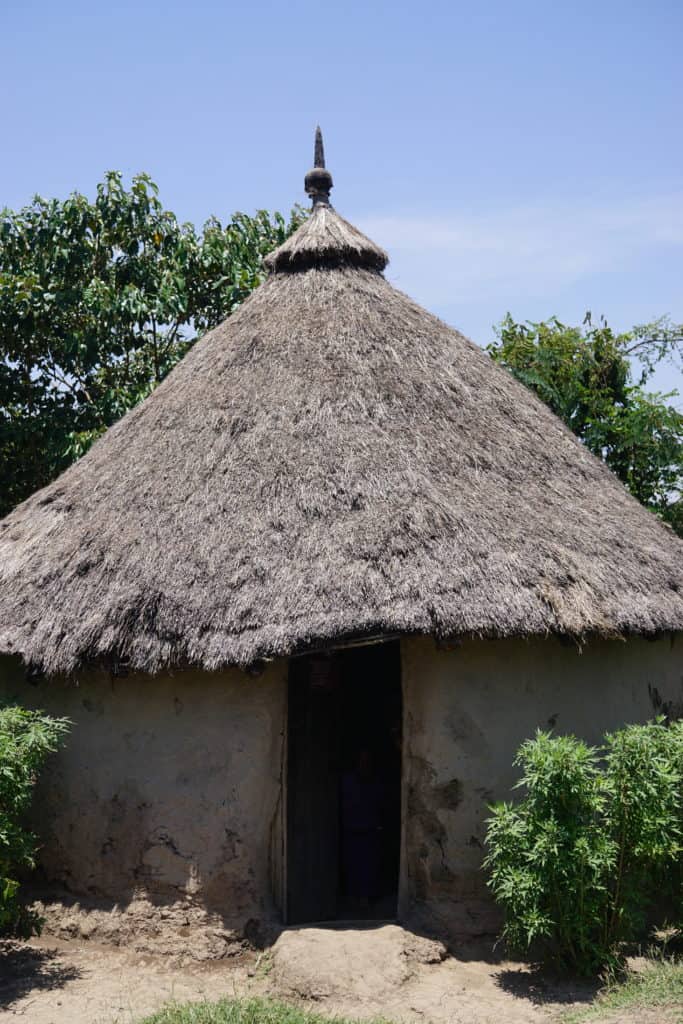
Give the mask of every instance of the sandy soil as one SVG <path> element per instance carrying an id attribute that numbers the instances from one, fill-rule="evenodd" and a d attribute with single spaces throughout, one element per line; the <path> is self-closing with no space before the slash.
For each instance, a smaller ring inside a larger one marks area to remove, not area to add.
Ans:
<path id="1" fill-rule="evenodd" d="M 519 963 L 449 956 L 440 944 L 409 933 L 394 924 L 361 928 L 304 928 L 285 931 L 269 952 L 258 955 L 252 951 L 210 964 L 174 966 L 168 961 L 78 940 L 39 939 L 26 943 L 5 943 L 0 954 L 0 1022 L 25 1020 L 31 1024 L 131 1024 L 171 1000 L 215 999 L 227 995 L 272 995 L 313 1006 L 321 1013 L 341 1013 L 365 1019 L 377 1014 L 401 1024 L 518 1024 L 557 1020 L 568 1006 L 580 1006 L 593 996 L 592 989 L 559 984 Z M 631 1017 L 613 1016 L 608 1024 L 667 1024 L 681 1018 L 660 1012 L 650 1019 L 640 1011 Z"/>

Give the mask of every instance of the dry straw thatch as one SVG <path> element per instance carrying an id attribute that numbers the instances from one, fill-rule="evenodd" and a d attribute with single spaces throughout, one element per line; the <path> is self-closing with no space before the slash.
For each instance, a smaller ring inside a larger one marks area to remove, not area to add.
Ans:
<path id="1" fill-rule="evenodd" d="M 203 338 L 152 395 L 107 432 L 84 458 L 0 522 L 0 650 L 19 653 L 48 672 L 69 671 L 90 660 L 117 657 L 148 673 L 189 662 L 211 669 L 289 653 L 339 638 L 387 632 L 423 632 L 440 635 L 618 635 L 683 629 L 683 543 L 635 500 L 542 403 L 472 343 L 393 288 L 381 274 L 387 255 L 326 205 L 325 183 L 315 179 L 313 216 L 270 260 L 272 273 L 236 314 Z"/>

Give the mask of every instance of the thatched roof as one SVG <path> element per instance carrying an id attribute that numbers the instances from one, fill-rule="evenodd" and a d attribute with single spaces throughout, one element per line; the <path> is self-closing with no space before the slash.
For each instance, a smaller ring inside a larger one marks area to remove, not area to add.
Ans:
<path id="1" fill-rule="evenodd" d="M 47 671 L 71 670 L 89 660 L 115 656 L 151 673 L 172 664 L 241 665 L 349 636 L 413 631 L 440 635 L 643 634 L 683 629 L 683 543 L 638 503 L 541 402 L 475 345 L 394 289 L 380 273 L 387 256 L 328 206 L 329 185 L 318 171 L 308 186 L 316 201 L 311 218 L 271 259 L 272 273 L 234 316 L 202 338 L 155 392 L 107 432 L 84 458 L 0 522 L 0 650 L 18 652 Z"/>

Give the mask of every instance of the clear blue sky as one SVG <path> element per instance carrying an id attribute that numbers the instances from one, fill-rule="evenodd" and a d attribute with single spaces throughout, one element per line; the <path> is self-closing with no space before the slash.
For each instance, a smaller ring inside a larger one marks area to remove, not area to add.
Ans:
<path id="1" fill-rule="evenodd" d="M 149 172 L 160 186 L 162 200 L 182 218 L 201 223 L 208 215 L 262 207 L 285 210 L 303 197 L 302 180 L 310 162 L 314 124 L 323 126 L 337 209 L 390 250 L 389 276 L 398 286 L 482 344 L 491 339 L 491 327 L 508 309 L 519 319 L 539 319 L 554 314 L 576 323 L 589 308 L 621 329 L 666 312 L 683 321 L 683 132 L 683 5 L 680 0 L 521 0 L 402 2 L 176 2 L 3 0 L 0 20 L 4 153 L 0 169 L 0 205 L 21 206 L 35 193 L 62 196 L 76 188 L 91 195 L 106 169 Z M 681 376 L 672 370 L 658 374 L 658 386 L 682 385 Z"/>

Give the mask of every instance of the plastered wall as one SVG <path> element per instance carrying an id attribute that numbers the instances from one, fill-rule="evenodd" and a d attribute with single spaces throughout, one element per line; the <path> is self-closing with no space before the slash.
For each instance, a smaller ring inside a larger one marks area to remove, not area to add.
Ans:
<path id="1" fill-rule="evenodd" d="M 171 676 L 115 678 L 105 671 L 88 672 L 75 680 L 28 681 L 19 659 L 0 658 L 0 695 L 71 718 L 75 724 L 65 750 L 52 758 L 38 788 L 35 819 L 46 842 L 40 858 L 48 880 L 65 884 L 73 893 L 121 903 L 143 894 L 163 905 L 186 897 L 222 916 L 227 927 L 241 930 L 249 919 L 278 918 L 273 896 L 281 889 L 282 806 L 287 662 L 275 662 L 257 679 L 235 671 L 211 674 L 188 671 Z M 488 802 L 512 797 L 512 761 L 519 744 L 539 727 L 574 733 L 596 744 L 605 730 L 649 718 L 661 711 L 683 713 L 683 637 L 656 640 L 602 641 L 586 645 L 581 652 L 554 639 L 530 641 L 469 641 L 451 650 L 439 649 L 431 638 L 405 638 L 401 644 L 404 703 L 402 859 L 399 912 L 404 923 L 444 934 L 468 935 L 495 930 L 500 923 L 480 871 Z"/>
<path id="2" fill-rule="evenodd" d="M 469 641 L 451 650 L 440 650 L 430 638 L 407 638 L 401 642 L 404 697 L 404 825 L 400 906 L 401 918 L 418 926 L 459 935 L 495 930 L 500 922 L 486 890 L 481 865 L 488 802 L 512 797 L 511 787 L 517 778 L 511 764 L 519 744 L 539 727 L 574 733 L 592 743 L 598 743 L 603 732 L 626 723 L 645 721 L 664 709 L 683 714 L 683 636 L 655 640 L 594 641 L 579 651 L 554 639 L 523 641 Z"/>
<path id="3" fill-rule="evenodd" d="M 90 672 L 74 680 L 29 683 L 18 659 L 0 659 L 0 694 L 72 719 L 74 725 L 65 749 L 52 758 L 37 790 L 36 817 L 45 844 L 40 860 L 49 881 L 64 883 L 74 893 L 123 901 L 147 893 L 156 903 L 191 896 L 211 910 L 223 915 L 228 925 L 241 928 L 249 918 L 273 915 L 271 881 L 274 832 L 279 832 L 283 741 L 286 703 L 286 662 L 276 663 L 257 679 L 236 671 L 211 674 L 187 671 L 172 676 L 115 678 L 105 671 Z"/>

